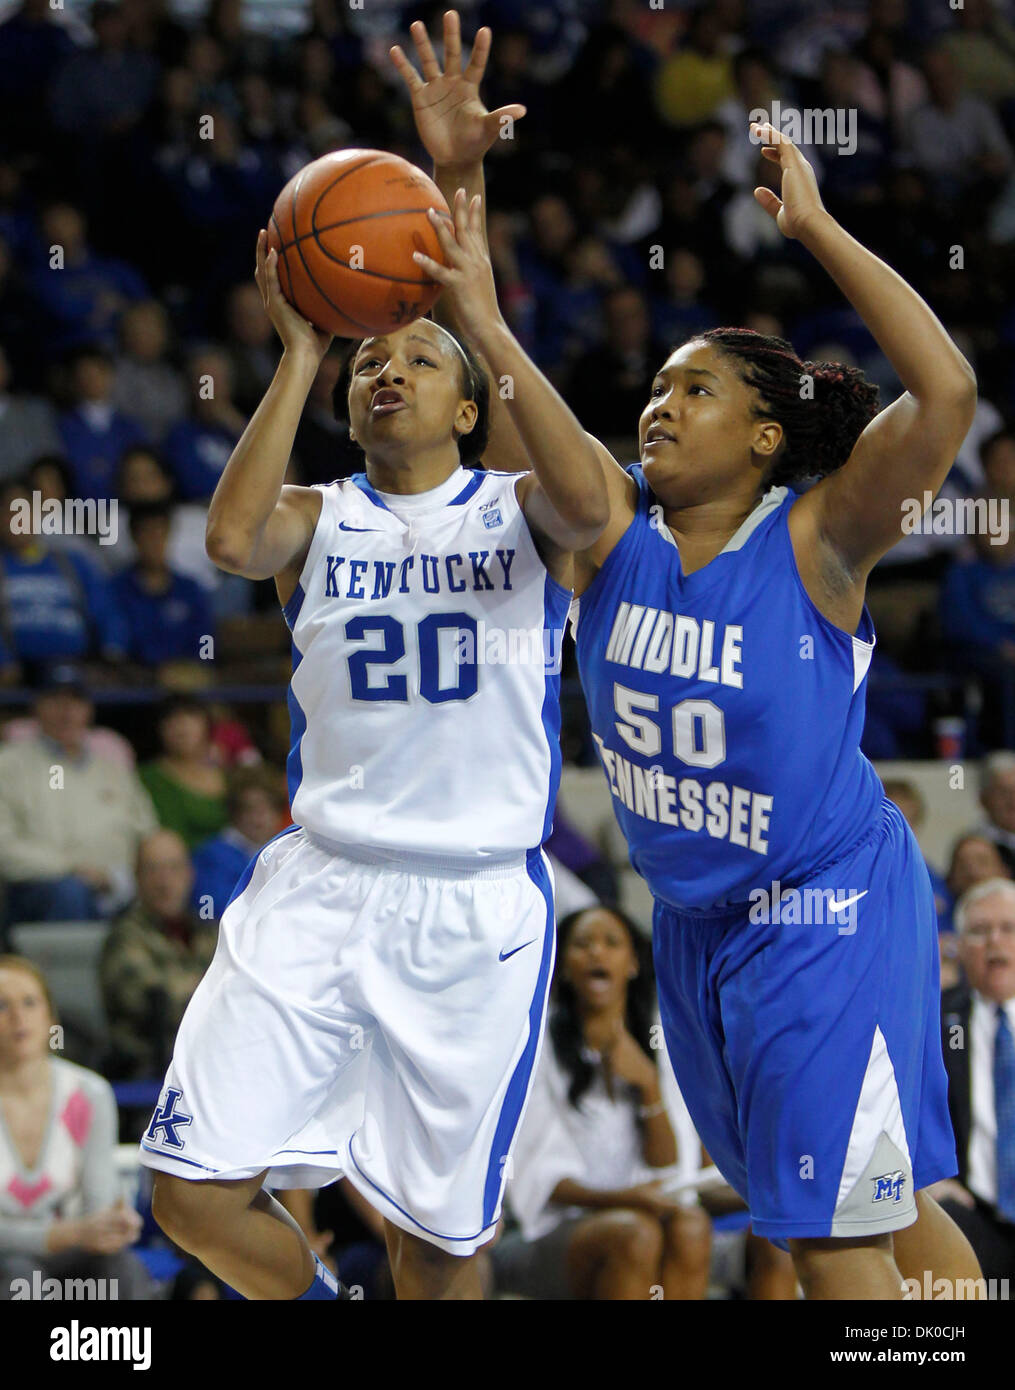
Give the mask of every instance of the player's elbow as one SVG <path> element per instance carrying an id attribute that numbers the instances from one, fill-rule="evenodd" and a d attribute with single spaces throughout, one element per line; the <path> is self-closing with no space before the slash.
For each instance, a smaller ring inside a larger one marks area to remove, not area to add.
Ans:
<path id="1" fill-rule="evenodd" d="M 206 530 L 205 549 L 208 557 L 217 568 L 229 573 L 240 574 L 249 565 L 253 547 L 246 539 L 230 529 L 209 525 Z"/>

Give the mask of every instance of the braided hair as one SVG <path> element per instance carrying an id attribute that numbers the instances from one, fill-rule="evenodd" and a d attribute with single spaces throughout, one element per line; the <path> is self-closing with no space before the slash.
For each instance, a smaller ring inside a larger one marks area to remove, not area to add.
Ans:
<path id="1" fill-rule="evenodd" d="M 740 380 L 758 392 L 758 402 L 752 410 L 756 418 L 776 421 L 784 428 L 784 442 L 766 478 L 766 486 L 795 485 L 808 479 L 825 477 L 844 465 L 861 433 L 879 409 L 879 388 L 865 378 L 861 370 L 841 363 L 802 361 L 787 340 L 746 329 L 725 327 L 704 331 L 685 341 L 704 342 L 732 360 Z"/>
<path id="2" fill-rule="evenodd" d="M 437 325 L 457 344 L 462 394 L 464 398 L 475 402 L 478 412 L 476 422 L 471 432 L 456 436 L 461 464 L 464 468 L 478 467 L 489 440 L 490 418 L 490 380 L 482 364 L 469 346 L 443 325 Z M 349 425 L 348 397 L 351 384 L 353 364 L 364 339 L 352 342 L 343 361 L 340 372 L 332 392 L 332 410 L 336 422 Z"/>

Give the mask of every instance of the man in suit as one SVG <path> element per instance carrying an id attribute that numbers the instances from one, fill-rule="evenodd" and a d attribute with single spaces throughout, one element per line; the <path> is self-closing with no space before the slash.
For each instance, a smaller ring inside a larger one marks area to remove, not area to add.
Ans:
<path id="1" fill-rule="evenodd" d="M 985 1278 L 1015 1279 L 1015 882 L 996 878 L 974 885 L 959 899 L 954 916 L 965 982 L 946 991 L 942 997 L 944 1057 L 949 1078 L 949 1107 L 956 1136 L 959 1176 L 935 1185 L 932 1191 L 967 1236 L 980 1261 Z"/>

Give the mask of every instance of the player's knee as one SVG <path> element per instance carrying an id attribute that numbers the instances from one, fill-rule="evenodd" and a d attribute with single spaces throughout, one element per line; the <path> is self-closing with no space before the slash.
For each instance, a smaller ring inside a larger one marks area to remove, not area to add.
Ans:
<path id="1" fill-rule="evenodd" d="M 600 1234 L 603 1252 L 608 1261 L 614 1261 L 626 1267 L 635 1266 L 653 1271 L 658 1268 L 663 1253 L 665 1236 L 662 1223 L 655 1217 L 646 1212 L 620 1209 L 609 1213 L 609 1218 L 604 1220 Z"/>
<path id="2" fill-rule="evenodd" d="M 193 1250 L 201 1235 L 206 1235 L 215 1225 L 214 1193 L 209 1192 L 202 1183 L 184 1179 L 158 1171 L 155 1176 L 152 1197 L 152 1215 L 162 1231 L 177 1244 L 188 1250 Z"/>

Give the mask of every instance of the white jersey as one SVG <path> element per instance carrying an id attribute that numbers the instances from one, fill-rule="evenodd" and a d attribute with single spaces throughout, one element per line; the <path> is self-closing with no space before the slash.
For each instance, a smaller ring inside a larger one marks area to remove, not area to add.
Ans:
<path id="1" fill-rule="evenodd" d="M 531 537 L 514 488 L 519 475 L 462 469 L 425 495 L 397 496 L 375 492 L 364 474 L 319 487 L 323 505 L 300 581 L 284 612 L 293 639 L 293 673 L 289 695 L 293 740 L 287 766 L 293 819 L 309 832 L 337 846 L 383 856 L 449 864 L 508 863 L 540 845 L 549 832 L 559 778 L 559 656 L 571 593 L 549 576 Z"/>

